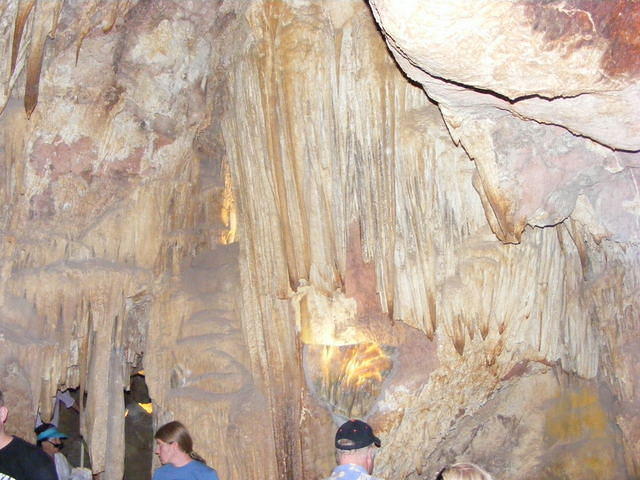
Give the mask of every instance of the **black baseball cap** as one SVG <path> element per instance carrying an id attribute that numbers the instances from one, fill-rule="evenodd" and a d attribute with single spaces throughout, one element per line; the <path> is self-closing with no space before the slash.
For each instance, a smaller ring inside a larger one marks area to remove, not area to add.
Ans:
<path id="1" fill-rule="evenodd" d="M 377 447 L 381 447 L 381 443 L 379 438 L 375 436 L 371 427 L 367 423 L 360 420 L 349 420 L 339 427 L 336 433 L 335 440 L 335 447 L 341 450 L 353 450 L 363 448 L 374 443 Z"/>

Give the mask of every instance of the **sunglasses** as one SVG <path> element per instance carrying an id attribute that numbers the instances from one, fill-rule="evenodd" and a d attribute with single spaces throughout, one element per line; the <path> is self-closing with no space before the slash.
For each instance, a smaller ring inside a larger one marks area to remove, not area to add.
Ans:
<path id="1" fill-rule="evenodd" d="M 64 444 L 62 442 L 56 443 L 50 440 L 45 440 L 49 443 L 55 447 L 59 450 L 61 450 L 63 448 Z"/>

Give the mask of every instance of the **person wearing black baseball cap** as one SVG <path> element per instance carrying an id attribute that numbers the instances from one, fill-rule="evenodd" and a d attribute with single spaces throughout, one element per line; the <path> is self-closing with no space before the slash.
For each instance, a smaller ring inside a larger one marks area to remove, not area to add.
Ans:
<path id="1" fill-rule="evenodd" d="M 372 429 L 367 423 L 360 420 L 349 420 L 339 427 L 335 437 L 336 457 L 338 465 L 327 480 L 337 479 L 344 480 L 381 480 L 371 475 L 374 465 L 374 460 L 377 450 L 381 445 L 379 438 L 375 436 Z"/>

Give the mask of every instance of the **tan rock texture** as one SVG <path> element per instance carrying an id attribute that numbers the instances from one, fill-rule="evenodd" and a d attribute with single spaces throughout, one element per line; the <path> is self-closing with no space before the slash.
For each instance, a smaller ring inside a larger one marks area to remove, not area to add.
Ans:
<path id="1" fill-rule="evenodd" d="M 476 460 L 499 478 L 634 478 L 640 475 L 639 371 L 640 197 L 637 178 L 640 165 L 638 26 L 640 4 L 632 1 L 475 1 L 370 0 L 284 1 L 126 0 L 77 2 L 26 0 L 0 4 L 0 42 L 7 57 L 0 65 L 0 200 L 0 385 L 13 411 L 8 429 L 28 438 L 37 408 L 46 417 L 57 389 L 78 388 L 88 396 L 80 415 L 94 470 L 104 480 L 121 480 L 124 469 L 124 392 L 131 374 L 144 367 L 157 425 L 178 418 L 191 429 L 197 450 L 224 478 L 321 479 L 333 468 L 333 432 L 348 412 L 358 412 L 378 430 L 383 442 L 374 473 L 383 478 L 431 478 L 446 462 Z M 380 345 L 384 375 L 346 378 L 352 364 L 318 366 L 318 357 L 341 358 Z"/>
<path id="2" fill-rule="evenodd" d="M 610 238 L 638 243 L 637 183 L 635 171 L 640 162 L 639 92 L 637 43 L 633 39 L 640 20 L 636 1 L 595 2 L 582 0 L 541 2 L 478 1 L 471 9 L 466 2 L 371 0 L 372 9 L 399 64 L 411 78 L 422 84 L 428 96 L 438 103 L 454 140 L 461 143 L 476 163 L 480 179 L 477 184 L 495 233 L 504 241 L 518 242 L 525 225 L 547 226 L 556 224 L 571 214 L 578 196 L 584 196 L 597 214 L 598 226 L 604 227 Z M 546 183 L 538 172 L 553 172 Z M 625 193 L 614 197 L 603 192 L 612 190 Z"/>

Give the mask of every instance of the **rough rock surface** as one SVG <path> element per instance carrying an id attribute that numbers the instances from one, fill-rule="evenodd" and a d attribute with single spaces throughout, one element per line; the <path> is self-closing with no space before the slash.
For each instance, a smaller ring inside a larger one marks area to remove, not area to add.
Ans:
<path id="1" fill-rule="evenodd" d="M 583 221 L 593 221 L 592 229 L 614 240 L 638 242 L 640 229 L 638 205 L 637 169 L 640 165 L 639 73 L 638 48 L 632 33 L 640 24 L 637 4 L 626 0 L 603 2 L 583 0 L 541 2 L 529 1 L 514 2 L 490 0 L 475 2 L 472 10 L 464 1 L 435 2 L 371 0 L 372 9 L 399 64 L 412 79 L 422 84 L 427 94 L 438 103 L 454 140 L 461 143 L 477 164 L 480 180 L 477 184 L 494 231 L 504 241 L 518 242 L 526 225 L 545 226 L 558 224 L 572 213 L 578 197 L 583 197 L 595 214 Z"/>
<path id="2" fill-rule="evenodd" d="M 499 472 L 500 478 L 558 478 L 559 474 L 577 478 L 600 478 L 621 479 L 628 478 L 619 444 L 621 435 L 612 414 L 611 395 L 592 381 L 576 379 L 554 369 L 541 365 L 523 364 L 519 375 L 506 380 L 499 390 L 473 415 L 467 415 L 463 412 L 437 448 L 423 460 L 422 478 L 435 478 L 438 469 L 445 465 L 461 461 L 477 462 L 492 472 Z"/>
<path id="3" fill-rule="evenodd" d="M 56 390 L 75 386 L 88 396 L 80 415 L 94 470 L 107 480 L 123 478 L 124 392 L 132 372 L 144 366 L 157 424 L 173 418 L 183 420 L 193 433 L 196 449 L 226 478 L 323 478 L 332 466 L 332 435 L 339 418 L 326 399 L 349 398 L 371 408 L 366 414 L 385 444 L 376 461 L 376 474 L 384 478 L 431 478 L 440 464 L 463 458 L 485 464 L 499 479 L 523 472 L 536 478 L 593 478 L 606 470 L 614 479 L 640 476 L 640 436 L 638 384 L 640 256 L 638 91 L 640 70 L 635 39 L 640 9 L 634 1 L 481 2 L 396 0 L 258 1 L 93 0 L 86 2 L 35 0 L 0 4 L 0 44 L 5 52 L 0 122 L 0 362 L 1 385 L 14 412 L 8 429 L 27 437 L 37 407 L 47 416 Z M 323 398 L 306 382 L 304 357 L 310 349 L 376 343 L 392 351 L 391 368 L 372 399 L 337 391 Z"/>
<path id="4" fill-rule="evenodd" d="M 640 86 L 640 68 L 637 42 L 633 41 L 640 21 L 638 3 L 626 1 L 597 2 L 578 0 L 542 2 L 480 1 L 470 10 L 465 2 L 434 2 L 370 0 L 373 13 L 398 64 L 437 103 L 454 141 L 462 146 L 475 163 L 474 185 L 480 196 L 487 220 L 496 236 L 505 242 L 524 242 L 528 226 L 553 227 L 560 233 L 566 224 L 577 249 L 584 276 L 569 291 L 599 291 L 611 278 L 611 264 L 625 265 L 620 287 L 604 295 L 623 302 L 606 314 L 598 293 L 593 300 L 580 301 L 579 312 L 595 312 L 601 338 L 592 345 L 604 355 L 600 370 L 618 396 L 622 408 L 616 421 L 626 437 L 627 467 L 633 472 L 638 472 L 637 438 L 640 433 L 628 416 L 636 401 L 631 385 L 639 375 L 628 352 L 637 349 L 637 319 L 637 302 L 624 285 L 637 284 L 638 245 L 640 230 L 638 175 L 640 163 L 640 110 L 637 103 Z M 610 240 L 618 258 L 598 252 Z M 624 335 L 614 325 L 625 324 Z M 574 479 L 589 473 L 571 473 Z M 607 347 L 596 347 L 602 340 Z"/>

